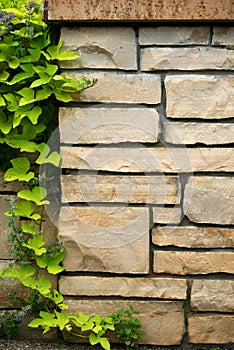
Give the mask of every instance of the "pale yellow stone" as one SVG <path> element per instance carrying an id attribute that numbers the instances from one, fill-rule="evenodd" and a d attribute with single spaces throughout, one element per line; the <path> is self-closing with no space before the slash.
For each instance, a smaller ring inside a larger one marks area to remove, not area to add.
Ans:
<path id="1" fill-rule="evenodd" d="M 105 148 L 97 147 L 61 147 L 62 167 L 65 168 L 91 170 L 98 170 L 118 172 L 128 173 L 135 172 L 139 173 L 152 172 L 174 173 L 183 172 L 202 172 L 206 171 L 223 172 L 230 172 L 234 171 L 234 154 L 233 149 L 229 148 L 172 148 L 147 148 L 143 147 L 128 147 L 124 148 L 112 147 Z"/>
<path id="2" fill-rule="evenodd" d="M 66 68 L 88 68 L 111 69 L 137 70 L 135 33 L 133 28 L 125 27 L 88 27 L 63 27 L 61 30 L 61 39 L 64 40 L 63 46 L 63 50 L 70 50 L 79 55 L 78 59 L 70 61 L 65 61 L 60 63 L 61 67 Z"/>
<path id="3" fill-rule="evenodd" d="M 61 179 L 62 189 L 62 202 L 108 202 L 131 203 L 142 203 L 165 204 L 175 204 L 180 202 L 180 187 L 179 178 L 175 176 L 116 176 L 108 175 L 104 176 L 96 174 L 96 175 L 82 175 L 63 175 Z"/>
<path id="4" fill-rule="evenodd" d="M 223 50 L 213 48 L 205 47 L 183 48 L 160 48 L 147 48 L 142 50 L 141 57 L 141 71 L 166 70 L 209 70 L 213 69 L 220 70 L 234 70 L 234 51 L 230 50 L 223 49 Z"/>
<path id="5" fill-rule="evenodd" d="M 192 343 L 211 344 L 215 344 L 234 343 L 234 331 L 233 333 L 234 325 L 234 316 L 228 315 L 221 315 L 215 314 L 217 315 L 213 315 L 207 316 L 209 315 L 199 316 L 190 316 L 188 319 L 188 325 L 189 341 Z"/>
<path id="6" fill-rule="evenodd" d="M 220 280 L 195 280 L 192 282 L 191 297 L 191 309 L 194 311 L 202 311 L 230 312 L 234 312 L 234 280 L 224 280 L 226 279 Z"/>
<path id="7" fill-rule="evenodd" d="M 180 207 L 172 207 L 174 208 L 168 207 L 153 207 L 153 223 L 158 224 L 177 224 L 181 222 L 182 216 L 182 211 Z"/>
<path id="8" fill-rule="evenodd" d="M 184 202 L 184 213 L 193 222 L 217 224 L 221 224 L 225 225 L 230 224 L 234 224 L 233 205 L 234 207 L 234 178 L 232 177 L 195 176 L 190 178 L 185 187 Z"/>
<path id="9" fill-rule="evenodd" d="M 234 41 L 234 27 L 224 27 L 216 26 L 213 28 L 213 32 L 212 45 L 217 46 L 230 46 L 231 49 L 233 49 Z"/>
<path id="10" fill-rule="evenodd" d="M 234 117 L 234 78 L 230 76 L 204 76 L 199 75 L 181 76 L 175 75 L 177 76 L 167 76 L 165 81 L 167 100 L 167 117 L 176 118 L 191 118 L 214 119 L 222 119 Z"/>
<path id="11" fill-rule="evenodd" d="M 59 121 L 60 139 L 62 143 L 77 144 L 95 144 L 102 143 L 106 144 L 126 142 L 149 143 L 154 143 L 158 141 L 159 127 L 159 117 L 158 113 L 155 109 L 142 107 L 120 108 L 106 108 L 102 107 L 78 108 L 65 108 L 61 107 L 59 110 Z"/>
<path id="12" fill-rule="evenodd" d="M 164 138 L 166 142 L 174 144 L 191 144 L 202 143 L 208 145 L 225 144 L 234 143 L 234 123 L 211 123 L 203 122 L 205 123 L 187 122 L 170 122 L 168 121 L 164 123 Z"/>
<path id="13" fill-rule="evenodd" d="M 167 278 L 139 278 L 117 277 L 106 277 L 84 276 L 62 276 L 59 281 L 59 286 L 60 292 L 64 295 L 91 296 L 112 296 L 131 297 L 152 298 L 175 299 L 186 299 L 187 284 L 185 279 Z"/>
<path id="14" fill-rule="evenodd" d="M 153 229 L 153 233 L 152 238 L 153 243 L 159 246 L 173 246 L 195 248 L 232 248 L 234 245 L 234 231 L 233 229 L 218 227 L 206 227 L 184 226 L 169 226 L 165 227 L 157 227 Z"/>
<path id="15" fill-rule="evenodd" d="M 161 103 L 161 82 L 160 77 L 154 74 L 134 74 L 114 73 L 110 72 L 106 73 L 101 72 L 97 73 L 96 72 L 88 73 L 85 72 L 85 76 L 91 80 L 93 79 L 97 79 L 97 84 L 91 88 L 76 94 L 73 94 L 74 101 L 87 102 L 96 102 L 119 103 L 133 103 L 156 104 Z M 81 73 L 73 71 L 68 74 L 76 78 L 81 78 Z"/>
<path id="16" fill-rule="evenodd" d="M 191 274 L 201 274 L 220 273 L 218 272 L 233 274 L 234 272 L 234 253 L 230 252 L 221 251 L 215 252 L 207 252 L 175 251 L 154 251 L 154 273 L 165 273 L 182 275 Z"/>
<path id="17" fill-rule="evenodd" d="M 65 298 L 65 301 L 70 308 L 65 312 L 74 313 L 80 311 L 89 315 L 94 315 L 97 313 L 104 317 L 118 311 L 120 309 L 125 309 L 129 310 L 129 305 L 139 312 L 139 318 L 142 324 L 142 328 L 145 332 L 144 338 L 140 343 L 163 345 L 171 345 L 180 344 L 185 330 L 184 321 L 183 302 L 173 301 L 137 301 L 127 300 L 123 301 L 115 300 L 77 300 Z M 65 333 L 65 339 L 70 341 L 77 342 L 81 341 L 79 337 L 75 337 Z"/>
<path id="18" fill-rule="evenodd" d="M 60 212 L 59 235 L 59 239 L 63 242 L 65 249 L 65 254 L 64 265 L 67 271 L 94 271 L 124 273 L 148 273 L 149 269 L 149 213 L 147 208 L 117 207 L 109 207 L 94 206 L 90 207 L 62 207 Z"/>
<path id="19" fill-rule="evenodd" d="M 139 41 L 140 45 L 191 45 L 195 44 L 200 45 L 207 45 L 209 41 L 209 27 L 190 27 L 182 26 L 184 27 L 172 26 L 161 26 L 157 27 L 139 27 Z"/>

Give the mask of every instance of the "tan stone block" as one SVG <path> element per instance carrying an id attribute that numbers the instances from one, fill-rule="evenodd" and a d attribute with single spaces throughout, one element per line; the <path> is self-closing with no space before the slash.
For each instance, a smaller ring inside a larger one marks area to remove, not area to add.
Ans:
<path id="1" fill-rule="evenodd" d="M 67 271 L 96 271 L 122 273 L 148 273 L 149 269 L 149 213 L 147 208 L 135 207 L 104 207 L 94 205 L 91 207 L 62 207 L 60 212 L 59 235 L 59 239 L 64 243 L 65 251 L 64 265 Z"/>
<path id="2" fill-rule="evenodd" d="M 214 119 L 221 119 L 234 117 L 234 79 L 230 76 L 201 76 L 197 75 L 185 76 L 168 76 L 165 81 L 167 100 L 167 117 L 176 118 L 191 118 Z"/>
<path id="3" fill-rule="evenodd" d="M 188 325 L 189 339 L 191 343 L 212 344 L 234 343 L 234 335 L 233 331 L 234 327 L 234 316 L 224 315 L 220 315 L 215 315 L 206 316 L 208 315 L 202 316 L 190 316 L 188 320 Z"/>
<path id="4" fill-rule="evenodd" d="M 133 28 L 123 27 L 88 27 L 63 27 L 61 30 L 61 39 L 64 40 L 63 47 L 64 50 L 70 50 L 79 55 L 78 59 L 70 61 L 65 61 L 60 64 L 62 68 L 83 68 L 116 69 L 137 70 L 135 33 Z"/>
<path id="5" fill-rule="evenodd" d="M 136 75 L 129 74 L 105 72 L 107 73 L 100 72 L 98 73 L 95 72 L 89 73 L 84 72 L 85 76 L 91 80 L 93 79 L 97 79 L 97 84 L 91 88 L 76 94 L 73 94 L 74 101 L 79 102 L 96 102 L 119 103 L 133 103 L 156 104 L 161 103 L 161 82 L 160 77 L 153 74 L 134 74 Z M 68 74 L 76 78 L 82 77 L 80 72 L 71 72 Z"/>
<path id="6" fill-rule="evenodd" d="M 184 212 L 191 221 L 195 222 L 204 223 L 221 224 L 225 225 L 234 223 L 233 209 L 234 201 L 234 177 L 206 177 L 195 176 L 190 178 L 185 187 L 184 202 Z"/>
<path id="7" fill-rule="evenodd" d="M 117 176 L 107 175 L 103 176 L 98 174 L 92 175 L 84 175 L 63 175 L 61 179 L 62 189 L 62 202 L 108 202 L 131 203 L 175 204 L 180 202 L 180 187 L 179 178 L 175 176 Z"/>
<path id="8" fill-rule="evenodd" d="M 183 303 L 174 301 L 136 301 L 128 300 L 124 301 L 110 300 L 77 300 L 64 298 L 69 308 L 67 312 L 77 313 L 75 312 L 80 311 L 89 315 L 93 315 L 97 313 L 104 317 L 118 311 L 120 309 L 129 309 L 129 304 L 140 313 L 138 317 L 142 325 L 142 329 L 146 332 L 142 343 L 148 344 L 167 345 L 180 344 L 184 333 L 184 326 Z M 66 334 L 64 339 L 75 342 L 81 342 L 80 338 Z"/>
<path id="9" fill-rule="evenodd" d="M 142 146 L 137 148 L 129 147 L 110 147 L 106 148 L 96 147 L 61 147 L 60 151 L 62 158 L 62 167 L 65 168 L 89 170 L 98 170 L 128 173 L 134 172 L 138 173 L 153 172 L 173 173 L 184 172 L 205 172 L 209 171 L 220 172 L 230 172 L 234 171 L 234 154 L 233 149 L 229 148 L 172 148 L 147 148 Z"/>
<path id="10" fill-rule="evenodd" d="M 154 273 L 164 273 L 184 275 L 189 274 L 203 274 L 218 273 L 220 272 L 234 274 L 234 253 L 230 252 L 206 252 L 172 251 L 154 251 Z"/>
<path id="11" fill-rule="evenodd" d="M 168 121 L 164 123 L 164 138 L 166 142 L 174 144 L 191 144 L 202 143 L 208 145 L 225 144 L 234 143 L 234 123 L 211 123 L 203 122 L 205 123 L 187 122 L 170 122 Z"/>
<path id="12" fill-rule="evenodd" d="M 140 45 L 195 45 L 193 44 L 200 45 L 207 45 L 209 41 L 209 27 L 190 27 L 182 26 L 184 27 L 172 26 L 161 26 L 157 27 L 139 27 L 139 41 Z"/>
<path id="13" fill-rule="evenodd" d="M 234 310 L 234 280 L 195 280 L 192 282 L 191 297 L 191 309 L 194 311 L 200 311 L 233 312 Z"/>
<path id="14" fill-rule="evenodd" d="M 7 195 L 0 195 L 0 216 L 1 220 L 0 233 L 0 238 L 1 236 L 0 243 L 0 259 L 10 259 L 11 257 L 10 252 L 9 235 L 11 232 L 11 230 L 8 225 L 9 221 L 9 217 L 3 214 L 8 210 L 9 210 L 11 206 L 10 203 L 10 199 L 15 199 L 16 197 L 12 195 L 13 196 Z"/>
<path id="15" fill-rule="evenodd" d="M 213 28 L 213 32 L 212 45 L 217 46 L 231 46 L 232 50 L 233 49 L 234 41 L 234 27 L 222 27 L 218 26 Z"/>
<path id="16" fill-rule="evenodd" d="M 182 212 L 181 208 L 177 207 L 172 208 L 170 207 L 153 207 L 153 223 L 156 224 L 178 224 L 181 222 L 182 216 Z"/>
<path id="17" fill-rule="evenodd" d="M 158 138 L 159 130 L 159 116 L 156 110 L 152 108 L 137 107 L 127 108 L 110 108 L 98 107 L 100 108 L 91 107 L 89 108 L 59 108 L 59 119 L 60 139 L 62 143 L 77 144 L 97 144 L 102 143 L 106 144 L 126 142 L 135 142 L 156 143 Z M 144 118 L 144 124 L 142 121 Z"/>
<path id="18" fill-rule="evenodd" d="M 106 277 L 84 276 L 62 276 L 59 281 L 59 286 L 60 292 L 64 295 L 91 296 L 113 296 L 130 297 L 151 298 L 174 299 L 186 299 L 187 284 L 185 279 L 167 278 L 139 278 L 117 277 Z"/>
<path id="19" fill-rule="evenodd" d="M 169 226 L 165 227 L 157 227 L 153 229 L 153 234 L 152 239 L 153 243 L 159 246 L 173 246 L 195 248 L 232 248 L 234 245 L 234 230 L 226 228 L 218 227 L 209 227 L 181 226 Z"/>
<path id="20" fill-rule="evenodd" d="M 192 48 L 147 48 L 142 50 L 141 55 L 141 71 L 168 70 L 205 70 L 205 69 L 209 70 L 213 69 L 220 70 L 234 70 L 234 51 L 230 50 L 223 49 L 223 50 L 213 48 L 203 47 L 196 47 Z"/>

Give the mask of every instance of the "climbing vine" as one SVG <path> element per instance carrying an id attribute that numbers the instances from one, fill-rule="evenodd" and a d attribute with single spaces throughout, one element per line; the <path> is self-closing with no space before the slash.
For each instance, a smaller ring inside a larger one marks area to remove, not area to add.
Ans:
<path id="1" fill-rule="evenodd" d="M 0 141 L 2 153 L 0 158 L 6 159 L 4 181 L 18 181 L 26 186 L 17 193 L 18 200 L 11 202 L 11 207 L 6 214 L 10 218 L 12 253 L 14 264 L 0 271 L 0 276 L 6 278 L 16 278 L 25 286 L 30 288 L 32 292 L 28 300 L 32 311 L 39 311 L 39 317 L 30 322 L 29 327 L 42 327 L 45 333 L 54 327 L 82 337 L 87 337 L 92 345 L 99 343 L 105 349 L 110 349 L 110 343 L 105 331 L 117 331 L 117 335 L 128 346 L 134 346 L 143 334 L 139 320 L 134 315 L 138 313 L 132 308 L 128 310 L 121 310 L 117 313 L 104 318 L 98 315 L 91 317 L 80 312 L 74 315 L 63 311 L 68 309 L 63 297 L 52 285 L 50 281 L 41 271 L 46 271 L 51 275 L 57 275 L 63 271 L 64 247 L 57 242 L 52 248 L 46 246 L 42 230 L 43 207 L 50 204 L 46 188 L 40 185 L 40 175 L 38 175 L 38 167 L 47 164 L 58 168 L 61 156 L 47 145 L 45 136 L 50 124 L 49 110 L 48 106 L 53 107 L 55 101 L 68 102 L 72 101 L 71 93 L 81 91 L 92 86 L 95 82 L 83 77 L 76 79 L 60 73 L 59 68 L 59 61 L 77 59 L 76 53 L 62 50 L 62 40 L 57 43 L 51 32 L 50 28 L 42 19 L 42 12 L 41 3 L 29 2 L 25 7 L 25 1 L 4 0 L 1 5 L 0 22 Z M 27 311 L 27 302 L 16 297 L 15 301 Z M 12 335 L 9 329 L 9 322 L 5 324 L 9 337 Z M 13 155 L 6 158 L 6 154 Z"/>

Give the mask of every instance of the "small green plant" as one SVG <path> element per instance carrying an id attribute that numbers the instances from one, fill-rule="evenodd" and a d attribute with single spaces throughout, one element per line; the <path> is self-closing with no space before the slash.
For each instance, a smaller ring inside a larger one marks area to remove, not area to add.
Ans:
<path id="1" fill-rule="evenodd" d="M 17 336 L 19 332 L 19 325 L 21 321 L 22 313 L 17 310 L 12 310 L 14 311 L 7 311 L 9 312 L 3 311 L 0 314 L 0 329 L 1 327 L 3 333 L 6 337 L 7 339 L 11 339 Z"/>

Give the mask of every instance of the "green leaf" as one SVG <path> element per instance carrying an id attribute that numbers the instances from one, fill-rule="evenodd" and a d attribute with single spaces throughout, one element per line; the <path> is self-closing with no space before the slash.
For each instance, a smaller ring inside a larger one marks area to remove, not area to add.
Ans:
<path id="1" fill-rule="evenodd" d="M 40 268 L 46 268 L 48 263 L 48 258 L 47 254 L 43 254 L 39 256 L 36 256 L 36 260 L 37 264 Z"/>
<path id="2" fill-rule="evenodd" d="M 0 110 L 0 129 L 4 134 L 8 134 L 10 131 L 12 127 L 13 117 L 11 116 L 7 117 L 5 113 L 4 112 Z"/>
<path id="3" fill-rule="evenodd" d="M 97 337 L 94 333 L 90 333 L 89 337 L 89 341 L 91 345 L 97 345 L 95 344 L 99 343 L 99 339 Z"/>
<path id="4" fill-rule="evenodd" d="M 2 71 L 0 74 L 0 82 L 5 82 L 8 78 L 10 74 L 6 71 Z"/>
<path id="5" fill-rule="evenodd" d="M 33 65 L 31 64 L 25 64 L 20 66 L 20 67 L 23 71 L 23 72 L 16 74 L 10 82 L 8 82 L 8 85 L 13 85 L 17 83 L 27 79 L 33 77 L 35 73 L 33 69 Z"/>
<path id="6" fill-rule="evenodd" d="M 34 90 L 30 88 L 26 87 L 22 89 L 17 92 L 18 94 L 22 96 L 22 97 L 19 102 L 19 106 L 23 106 L 30 103 L 35 102 L 34 95 Z"/>
<path id="7" fill-rule="evenodd" d="M 73 101 L 73 99 L 70 94 L 69 92 L 63 91 L 56 89 L 54 90 L 53 91 L 53 92 L 57 100 L 67 103 Z"/>
<path id="8" fill-rule="evenodd" d="M 0 107 L 5 106 L 6 106 L 6 104 L 5 100 L 1 95 L 0 98 Z"/>
<path id="9" fill-rule="evenodd" d="M 15 278 L 19 280 L 23 283 L 24 280 L 29 277 L 34 275 L 35 271 L 35 269 L 30 265 L 22 265 L 18 268 L 13 267 L 5 270 L 4 271 L 3 276 L 10 278 Z"/>
<path id="10" fill-rule="evenodd" d="M 33 226 L 32 226 L 27 222 L 22 222 L 22 231 L 25 233 L 29 233 L 35 235 L 37 233 L 39 226 L 36 222 L 33 222 Z"/>
<path id="11" fill-rule="evenodd" d="M 10 161 L 12 162 L 13 168 L 8 169 L 5 174 L 4 177 L 5 181 L 12 181 L 14 180 L 25 181 L 27 182 L 34 178 L 34 173 L 32 172 L 28 172 L 30 168 L 30 163 L 28 159 L 23 157 L 24 158 L 16 158 Z"/>
<path id="12" fill-rule="evenodd" d="M 37 164 L 41 164 L 50 163 L 56 166 L 57 167 L 59 166 L 61 158 L 59 154 L 58 153 L 54 151 L 55 152 L 50 153 L 50 149 L 48 145 L 44 143 L 42 143 L 38 146 L 37 150 L 41 153 L 40 154 L 36 161 Z"/>
<path id="13" fill-rule="evenodd" d="M 40 279 L 36 279 L 29 277 L 26 279 L 24 279 L 24 285 L 32 289 L 38 290 L 38 292 L 46 297 L 46 296 L 50 294 L 50 290 L 52 286 L 50 281 L 44 276 L 43 275 Z"/>
<path id="14" fill-rule="evenodd" d="M 49 273 L 55 275 L 63 271 L 64 271 L 65 268 L 59 265 L 62 263 L 62 262 L 64 258 L 64 250 L 63 250 L 56 255 L 52 256 L 48 256 L 47 261 L 47 265 L 48 263 L 47 269 Z"/>
<path id="15" fill-rule="evenodd" d="M 108 339 L 106 338 L 100 338 L 99 343 L 100 341 L 100 345 L 101 345 L 103 349 L 108 350 L 110 350 L 110 343 Z"/>
<path id="16" fill-rule="evenodd" d="M 42 86 L 44 87 L 36 92 L 36 99 L 37 101 L 44 100 L 48 99 L 51 95 L 52 93 L 51 89 L 48 86 L 44 85 L 46 86 Z"/>
<path id="17" fill-rule="evenodd" d="M 34 153 L 37 149 L 37 144 L 33 142 L 26 140 L 16 138 L 12 137 L 9 137 L 5 139 L 5 142 L 10 146 L 17 149 L 18 148 L 19 148 L 21 152 L 29 152 Z"/>
<path id="18" fill-rule="evenodd" d="M 22 242 L 22 246 L 27 248 L 33 250 L 37 256 L 41 256 L 44 253 L 46 253 L 46 248 L 44 246 L 45 242 L 43 236 L 39 235 L 34 235 L 33 238 L 30 238 L 27 243 Z"/>
<path id="19" fill-rule="evenodd" d="M 33 214 L 35 208 L 32 202 L 15 202 L 14 206 L 16 207 L 13 210 L 14 214 L 18 217 L 23 217 L 35 220 L 37 220 L 41 218 L 42 217 L 38 214 L 37 213 Z M 8 216 L 12 216 L 12 214 L 8 212 L 6 212 L 5 215 Z"/>
<path id="20" fill-rule="evenodd" d="M 26 200 L 29 201 L 35 202 L 37 206 L 45 205 L 51 203 L 47 200 L 43 200 L 45 199 L 47 195 L 47 191 L 46 188 L 38 186 L 37 186 L 30 190 L 23 190 L 19 191 L 17 195 L 18 197 Z"/>
<path id="21" fill-rule="evenodd" d="M 17 57 L 13 56 L 8 62 L 10 68 L 14 69 L 18 68 L 19 64 L 20 66 L 20 61 Z"/>

